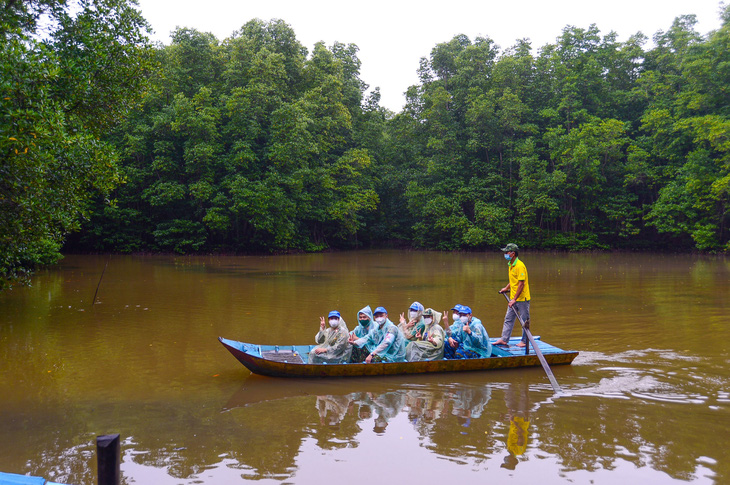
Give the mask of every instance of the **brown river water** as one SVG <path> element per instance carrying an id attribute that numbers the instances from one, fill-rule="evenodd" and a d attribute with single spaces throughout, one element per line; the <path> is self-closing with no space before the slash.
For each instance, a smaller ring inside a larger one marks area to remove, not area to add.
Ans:
<path id="1" fill-rule="evenodd" d="M 730 258 L 698 255 L 521 253 L 530 275 L 532 332 L 553 345 L 582 352 L 572 365 L 552 368 L 565 393 L 555 396 L 542 368 L 379 378 L 296 380 L 253 376 L 218 343 L 217 336 L 263 344 L 312 344 L 322 314 L 338 308 L 352 330 L 360 307 L 385 305 L 393 320 L 415 300 L 440 310 L 462 303 L 470 306 L 493 338 L 499 335 L 506 304 L 496 290 L 507 283 L 506 263 L 500 253 L 451 254 L 431 252 L 363 251 L 307 255 L 222 257 L 128 256 L 67 256 L 59 265 L 37 273 L 30 287 L 18 287 L 0 294 L 0 471 L 39 476 L 69 484 L 96 484 L 95 436 L 110 433 L 122 435 L 122 480 L 129 484 L 326 483 L 476 483 L 607 484 L 730 483 Z M 95 305 L 91 301 L 106 264 Z"/>

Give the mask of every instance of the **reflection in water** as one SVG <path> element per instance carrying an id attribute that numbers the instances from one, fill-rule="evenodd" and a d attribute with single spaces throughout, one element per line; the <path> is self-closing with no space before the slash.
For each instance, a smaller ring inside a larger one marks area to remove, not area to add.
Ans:
<path id="1" fill-rule="evenodd" d="M 447 463 L 465 465 L 467 470 L 503 470 L 507 473 L 537 473 L 547 457 L 561 469 L 562 476 L 575 478 L 578 473 L 589 471 L 597 477 L 604 473 L 650 467 L 678 480 L 699 481 L 716 479 L 717 473 L 709 468 L 722 466 L 712 457 L 713 448 L 701 426 L 688 422 L 682 422 L 682 430 L 639 417 L 642 402 L 627 398 L 612 403 L 611 394 L 620 393 L 619 383 L 585 393 L 578 387 L 565 386 L 568 393 L 555 399 L 541 372 L 508 372 L 509 380 L 484 383 L 486 373 L 478 373 L 468 378 L 462 375 L 439 375 L 413 382 L 392 379 L 360 380 L 343 385 L 319 381 L 297 382 L 295 386 L 285 386 L 276 380 L 263 380 L 259 390 L 254 382 L 238 393 L 258 396 L 257 402 L 241 402 L 241 407 L 235 407 L 236 397 L 229 400 L 226 412 L 246 414 L 254 409 L 279 403 L 293 409 L 298 408 L 304 400 L 311 402 L 318 415 L 293 427 L 316 439 L 316 449 L 311 449 L 303 437 L 297 458 L 291 457 L 293 467 L 308 467 L 308 460 L 317 449 L 330 451 L 357 448 L 366 455 L 379 445 L 378 437 L 403 438 L 408 427 L 415 432 L 414 439 L 433 456 L 445 458 Z M 675 409 L 666 409 L 661 412 L 672 423 L 683 414 Z M 635 387 L 624 387 L 625 396 L 631 396 Z M 581 414 L 570 411 L 581 401 Z M 687 449 L 682 446 L 693 441 L 699 446 Z M 312 395 L 330 388 L 330 394 Z M 609 398 L 609 404 L 599 401 L 604 396 Z M 266 391 L 266 385 L 280 383 Z M 287 395 L 280 394 L 283 388 L 289 389 Z M 616 404 L 626 403 L 616 412 Z"/>
<path id="2" fill-rule="evenodd" d="M 440 389 L 417 388 L 382 392 L 355 392 L 344 395 L 317 395 L 316 402 L 320 425 L 324 427 L 337 427 L 349 415 L 354 416 L 356 421 L 362 422 L 373 421 L 372 431 L 376 434 L 382 434 L 386 432 L 389 422 L 400 416 L 405 417 L 422 438 L 430 436 L 439 419 L 455 418 L 458 424 L 457 433 L 461 427 L 470 427 L 473 419 L 479 419 L 491 397 L 491 388 L 486 385 L 481 387 L 465 386 L 450 386 Z M 347 441 L 356 442 L 355 436 L 347 436 Z M 366 427 L 357 426 L 350 429 L 358 431 Z"/>
<path id="3" fill-rule="evenodd" d="M 347 413 L 352 400 L 349 396 L 317 396 L 317 407 L 320 419 L 320 424 L 324 425 L 326 424 L 333 427 L 338 425 L 340 423 Z"/>
<path id="4" fill-rule="evenodd" d="M 493 391 L 493 386 L 488 384 L 476 385 L 452 384 L 446 381 L 435 386 L 422 385 L 390 390 L 385 386 L 368 386 L 366 381 L 360 383 L 369 390 L 338 394 L 316 395 L 315 402 L 319 425 L 309 432 L 316 437 L 318 447 L 325 450 L 359 446 L 363 442 L 368 442 L 368 423 L 372 423 L 373 435 L 382 436 L 387 432 L 389 423 L 405 419 L 424 442 L 424 446 L 439 454 L 456 457 L 470 454 L 483 460 L 508 450 L 502 467 L 514 470 L 518 457 L 526 452 L 530 417 L 529 384 L 525 381 L 514 382 Z M 455 435 L 467 435 L 468 428 L 474 428 L 475 435 L 488 435 L 491 446 L 469 451 L 453 443 Z M 270 397 L 276 401 L 294 403 L 300 399 L 311 399 L 309 390 L 322 389 L 322 382 L 310 382 L 295 390 L 288 386 L 290 396 L 282 396 L 274 392 Z M 244 409 L 260 406 L 269 406 L 271 402 L 265 400 L 265 393 L 257 395 L 261 400 L 257 403 L 246 402 L 245 395 L 254 393 L 243 388 L 229 402 L 225 410 L 235 412 L 237 400 Z M 503 393 L 507 411 L 496 404 L 489 413 L 488 405 L 494 392 Z M 501 436 L 501 429 L 494 427 L 491 419 L 503 420 L 508 433 Z M 266 388 L 271 382 L 262 380 L 261 387 Z M 447 434 L 452 438 L 440 440 Z M 485 411 L 489 415 L 482 421 Z"/>
<path id="5" fill-rule="evenodd" d="M 519 382 L 510 384 L 505 392 L 505 403 L 509 411 L 509 429 L 507 443 L 507 449 L 509 453 L 504 459 L 503 468 L 514 470 L 519 462 L 517 457 L 524 454 L 527 448 L 528 432 L 530 423 L 529 408 L 529 390 L 526 383 Z"/>
<path id="6" fill-rule="evenodd" d="M 118 432 L 124 437 L 122 473 L 128 483 L 180 484 L 207 483 L 316 483 L 322 474 L 347 477 L 348 484 L 372 483 L 371 475 L 351 473 L 360 463 L 381 463 L 394 482 L 473 482 L 477 479 L 529 483 L 536 476 L 544 483 L 730 483 L 730 324 L 730 265 L 726 258 L 689 255 L 525 253 L 535 289 L 534 331 L 550 343 L 582 351 L 572 366 L 553 369 L 565 393 L 556 398 L 541 369 L 383 378 L 330 380 L 267 379 L 249 375 L 215 340 L 219 336 L 272 344 L 310 342 L 312 324 L 329 307 L 352 313 L 367 303 L 400 309 L 415 299 L 435 308 L 448 308 L 458 300 L 478 310 L 489 334 L 499 334 L 505 306 L 493 290 L 504 284 L 504 262 L 488 253 L 361 252 L 267 257 L 111 257 L 94 307 L 90 303 L 108 256 L 73 256 L 33 279 L 34 286 L 0 294 L 0 470 L 47 477 L 63 483 L 94 483 L 93 446 L 95 435 Z M 403 457 L 425 466 L 409 467 L 392 457 Z M 432 278 L 434 268 L 459 279 Z M 293 307 L 303 319 L 291 320 Z"/>
<path id="7" fill-rule="evenodd" d="M 479 418 L 491 397 L 491 388 L 487 387 L 476 388 L 468 387 L 463 388 L 456 392 L 453 401 L 452 414 L 458 417 L 462 426 L 469 427 L 472 418 Z"/>
<path id="8" fill-rule="evenodd" d="M 376 410 L 376 418 L 375 416 L 373 431 L 377 433 L 384 433 L 390 420 L 396 417 L 405 405 L 405 396 L 400 392 L 388 392 L 375 397 L 371 394 L 367 394 Z"/>

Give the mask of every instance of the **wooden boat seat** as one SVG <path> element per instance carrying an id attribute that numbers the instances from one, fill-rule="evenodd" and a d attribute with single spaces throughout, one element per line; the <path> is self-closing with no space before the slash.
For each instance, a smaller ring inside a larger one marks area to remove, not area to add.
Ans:
<path id="1" fill-rule="evenodd" d="M 304 363 L 299 353 L 288 350 L 275 350 L 273 351 L 266 351 L 262 352 L 262 356 L 264 359 L 278 362 L 289 363 L 303 364 Z"/>

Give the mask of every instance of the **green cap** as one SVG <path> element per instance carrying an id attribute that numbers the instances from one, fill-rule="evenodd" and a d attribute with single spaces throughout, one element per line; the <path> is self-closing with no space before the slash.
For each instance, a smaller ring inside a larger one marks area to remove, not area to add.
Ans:
<path id="1" fill-rule="evenodd" d="M 519 251 L 519 247 L 515 244 L 514 243 L 510 243 L 500 250 L 504 253 L 515 251 Z"/>

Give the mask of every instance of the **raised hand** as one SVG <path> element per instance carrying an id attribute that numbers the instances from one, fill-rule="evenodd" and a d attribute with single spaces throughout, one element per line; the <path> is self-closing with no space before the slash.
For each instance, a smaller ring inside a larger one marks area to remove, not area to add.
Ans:
<path id="1" fill-rule="evenodd" d="M 404 313 L 402 313 L 400 314 L 400 318 L 399 322 L 400 324 L 404 324 L 406 322 L 405 318 Z"/>
<path id="2" fill-rule="evenodd" d="M 323 330 L 325 329 L 325 325 L 326 321 L 324 316 L 320 317 L 320 329 Z"/>

